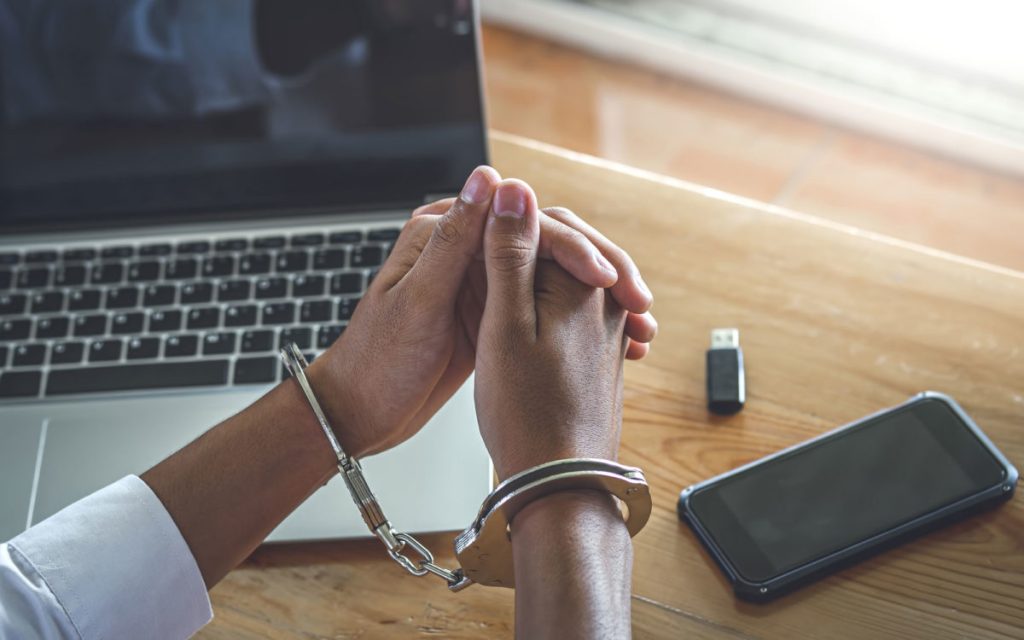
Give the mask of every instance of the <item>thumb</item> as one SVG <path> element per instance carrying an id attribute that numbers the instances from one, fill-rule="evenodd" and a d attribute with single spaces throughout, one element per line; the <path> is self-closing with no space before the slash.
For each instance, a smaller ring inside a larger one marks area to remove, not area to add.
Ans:
<path id="1" fill-rule="evenodd" d="M 536 322 L 534 283 L 539 243 L 539 215 L 535 193 L 527 184 L 518 180 L 505 180 L 498 185 L 484 232 L 484 255 L 487 278 L 487 293 L 481 331 L 486 331 L 511 324 L 528 332 L 531 337 L 535 336 Z"/>
<path id="2" fill-rule="evenodd" d="M 499 174 L 492 167 L 482 166 L 474 170 L 467 181 L 459 197 L 454 200 L 436 224 L 430 238 L 409 273 L 412 281 L 429 284 L 438 300 L 454 300 L 463 282 L 463 276 L 480 250 L 481 236 L 496 186 L 500 180 Z"/>

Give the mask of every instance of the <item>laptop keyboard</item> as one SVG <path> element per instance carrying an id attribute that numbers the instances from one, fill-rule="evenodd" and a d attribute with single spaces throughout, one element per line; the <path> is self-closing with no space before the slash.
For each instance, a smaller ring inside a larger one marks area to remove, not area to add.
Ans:
<path id="1" fill-rule="evenodd" d="M 366 288 L 389 253 L 401 227 L 396 225 L 365 230 L 341 229 L 299 233 L 227 237 L 219 239 L 131 244 L 123 242 L 66 248 L 34 248 L 19 252 L 0 250 L 0 400 L 60 397 L 72 395 L 176 388 L 271 384 L 286 376 L 276 354 L 281 345 L 295 341 L 311 361 L 340 336 Z"/>

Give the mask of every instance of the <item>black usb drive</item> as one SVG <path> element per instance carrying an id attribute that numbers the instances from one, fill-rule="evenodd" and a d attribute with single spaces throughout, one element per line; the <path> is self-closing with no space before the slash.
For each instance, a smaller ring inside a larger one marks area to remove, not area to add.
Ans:
<path id="1" fill-rule="evenodd" d="M 712 329 L 711 336 L 711 346 L 706 355 L 706 371 L 708 406 L 710 411 L 717 414 L 732 414 L 741 410 L 745 401 L 745 379 L 743 353 L 739 346 L 739 330 L 730 328 L 726 329 Z"/>

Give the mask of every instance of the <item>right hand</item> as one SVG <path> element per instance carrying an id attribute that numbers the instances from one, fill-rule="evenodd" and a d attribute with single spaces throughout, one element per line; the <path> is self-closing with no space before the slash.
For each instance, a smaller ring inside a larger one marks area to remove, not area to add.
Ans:
<path id="1" fill-rule="evenodd" d="M 501 184 L 492 203 L 484 233 L 484 252 L 487 281 L 486 299 L 477 342 L 475 396 L 480 429 L 501 480 L 544 462 L 573 457 L 616 458 L 621 427 L 623 364 L 628 341 L 625 335 L 626 313 L 605 290 L 585 285 L 550 261 L 538 260 L 540 216 L 533 191 L 523 183 Z"/>

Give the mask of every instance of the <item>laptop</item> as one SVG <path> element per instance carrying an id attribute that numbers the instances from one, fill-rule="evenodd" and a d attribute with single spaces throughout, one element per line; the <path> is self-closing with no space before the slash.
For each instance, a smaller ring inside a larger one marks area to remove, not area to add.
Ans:
<path id="1" fill-rule="evenodd" d="M 465 0 L 324 1 L 258 0 L 227 3 L 129 2 L 32 6 L 18 14 L 0 3 L 0 540 L 6 540 L 125 474 L 139 474 L 255 400 L 286 377 L 276 354 L 281 345 L 294 341 L 312 359 L 336 341 L 414 206 L 457 192 L 472 169 L 486 160 L 476 6 Z M 460 529 L 471 522 L 491 483 L 491 465 L 478 432 L 469 382 L 418 435 L 396 449 L 364 460 L 368 480 L 395 526 L 410 533 Z M 369 535 L 341 480 L 335 477 L 267 538 L 280 541 Z"/>

